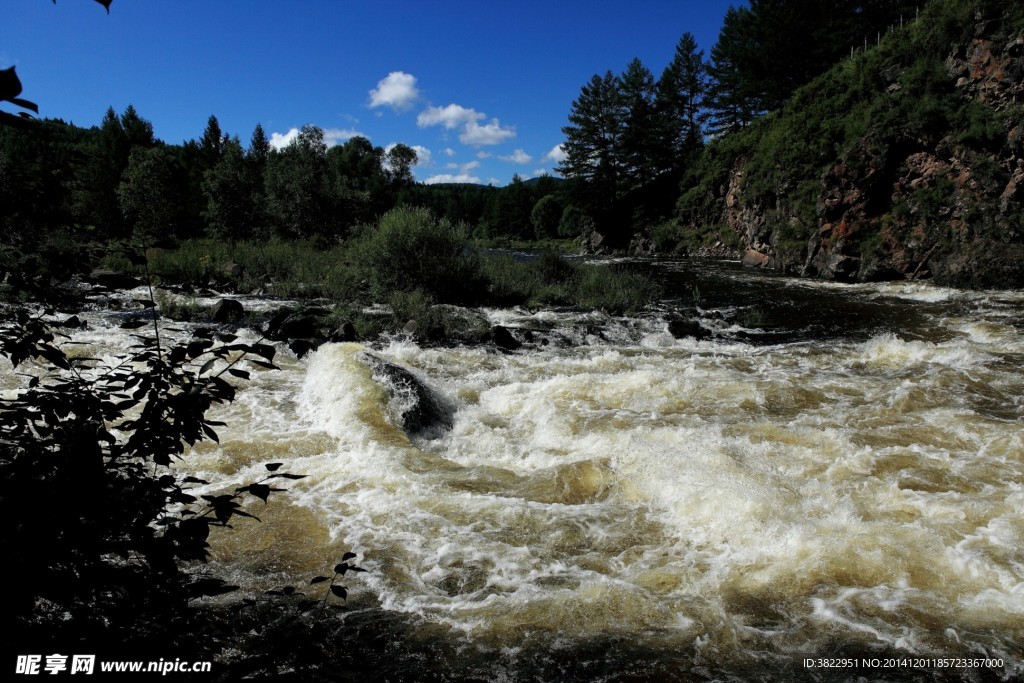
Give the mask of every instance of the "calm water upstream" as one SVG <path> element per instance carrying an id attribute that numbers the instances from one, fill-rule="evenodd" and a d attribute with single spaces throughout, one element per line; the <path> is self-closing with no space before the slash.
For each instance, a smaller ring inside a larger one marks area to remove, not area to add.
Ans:
<path id="1" fill-rule="evenodd" d="M 264 521 L 216 537 L 215 564 L 247 589 L 306 584 L 352 549 L 368 572 L 348 581 L 352 612 L 400 624 L 406 641 L 394 646 L 390 665 L 412 680 L 424 676 L 423 661 L 454 679 L 473 676 L 499 680 L 742 680 L 790 677 L 917 679 L 925 674 L 908 669 L 805 670 L 803 658 L 986 658 L 1003 660 L 1001 667 L 941 669 L 935 679 L 997 680 L 1024 677 L 1024 293 L 964 292 L 911 283 L 848 286 L 771 277 L 718 264 L 644 263 L 670 285 L 671 307 L 696 305 L 707 339 L 673 338 L 664 313 L 629 319 L 569 311 L 488 310 L 491 322 L 530 328 L 553 343 L 508 355 L 487 347 L 424 348 L 400 339 L 374 349 L 378 355 L 413 371 L 451 405 L 452 429 L 409 439 L 396 417 L 400 407 L 359 358 L 360 344 L 329 344 L 300 362 L 282 351 L 280 372 L 257 370 L 234 404 L 222 412 L 221 444 L 204 444 L 186 467 L 235 482 L 254 480 L 270 460 L 311 476 L 256 511 Z M 83 354 L 116 353 L 123 333 L 96 312 Z"/>

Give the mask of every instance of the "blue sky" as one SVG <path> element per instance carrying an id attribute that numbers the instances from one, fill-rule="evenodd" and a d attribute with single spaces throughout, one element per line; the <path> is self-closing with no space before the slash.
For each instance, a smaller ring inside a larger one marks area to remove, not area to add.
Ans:
<path id="1" fill-rule="evenodd" d="M 422 158 L 414 173 L 420 181 L 454 180 L 504 185 L 516 172 L 526 179 L 551 170 L 571 103 L 594 73 L 621 72 L 637 56 L 657 76 L 670 59 L 680 35 L 691 31 L 706 54 L 710 52 L 726 9 L 738 0 L 636 0 L 632 3 L 591 0 L 446 1 L 238 0 L 113 0 L 110 14 L 90 0 L 4 0 L 0 15 L 0 69 L 14 64 L 25 88 L 21 96 L 40 104 L 40 115 L 89 126 L 98 124 L 109 105 L 120 113 L 130 103 L 153 124 L 157 137 L 172 144 L 200 137 L 210 114 L 216 115 L 224 132 L 238 135 L 246 145 L 257 122 L 282 145 L 292 131 L 310 122 L 324 129 L 332 143 L 360 133 L 381 147 L 400 142 L 416 147 Z"/>

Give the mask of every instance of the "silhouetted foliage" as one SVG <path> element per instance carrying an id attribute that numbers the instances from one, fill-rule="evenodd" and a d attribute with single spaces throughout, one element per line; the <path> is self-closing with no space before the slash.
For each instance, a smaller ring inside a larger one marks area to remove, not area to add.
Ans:
<path id="1" fill-rule="evenodd" d="M 259 481 L 218 493 L 210 482 L 175 473 L 175 463 L 187 456 L 189 447 L 207 438 L 216 441 L 219 423 L 206 417 L 211 406 L 233 400 L 236 391 L 229 378 L 248 379 L 242 361 L 273 369 L 274 347 L 263 343 L 246 344 L 229 335 L 198 329 L 189 337 L 159 326 L 157 306 L 151 299 L 137 300 L 140 315 L 123 323 L 137 342 L 112 362 L 66 353 L 50 324 L 54 311 L 5 310 L 0 318 L 0 352 L 24 378 L 19 388 L 0 397 L 0 512 L 8 522 L 0 527 L 0 543 L 11 551 L 5 565 L 8 578 L 19 590 L 10 595 L 4 619 L 15 645 L 78 647 L 100 644 L 152 646 L 183 613 L 189 598 L 231 590 L 222 580 L 183 572 L 183 564 L 208 558 L 208 537 L 212 526 L 230 527 L 238 517 L 255 517 L 242 507 L 247 496 L 265 501 L 278 482 L 303 478 L 272 463 Z"/>

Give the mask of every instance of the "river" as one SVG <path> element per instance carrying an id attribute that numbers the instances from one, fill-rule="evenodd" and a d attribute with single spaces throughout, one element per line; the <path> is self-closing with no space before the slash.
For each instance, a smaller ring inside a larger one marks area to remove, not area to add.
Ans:
<path id="1" fill-rule="evenodd" d="M 850 677 L 917 680 L 912 659 L 965 658 L 994 660 L 973 668 L 946 663 L 928 668 L 936 680 L 1001 680 L 1024 675 L 1024 293 L 965 292 L 916 283 L 842 285 L 769 276 L 724 264 L 667 262 L 641 264 L 669 284 L 669 298 L 658 312 L 629 319 L 577 311 L 486 310 L 491 322 L 532 330 L 549 344 L 507 354 L 490 347 L 423 348 L 401 337 L 373 345 L 375 355 L 413 371 L 452 410 L 453 426 L 410 437 L 400 427 L 398 399 L 372 377 L 359 344 L 328 344 L 301 361 L 282 351 L 279 371 L 254 371 L 232 406 L 219 411 L 221 442 L 202 444 L 185 464 L 194 474 L 240 482 L 257 479 L 267 461 L 310 476 L 253 510 L 263 520 L 214 537 L 214 566 L 249 591 L 309 583 L 351 549 L 367 572 L 348 578 L 350 619 L 373 615 L 401 626 L 404 641 L 390 648 L 390 668 L 416 680 L 424 662 L 456 680 L 731 680 Z M 97 311 L 82 353 L 115 354 L 124 334 Z M 665 314 L 678 307 L 697 307 L 704 339 L 672 337 Z M 847 664 L 847 670 L 823 669 L 826 657 Z"/>

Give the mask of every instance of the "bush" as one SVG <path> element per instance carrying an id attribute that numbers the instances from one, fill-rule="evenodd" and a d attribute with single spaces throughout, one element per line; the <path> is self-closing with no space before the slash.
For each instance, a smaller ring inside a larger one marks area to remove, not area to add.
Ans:
<path id="1" fill-rule="evenodd" d="M 189 575 L 182 570 L 183 563 L 206 560 L 210 529 L 249 515 L 239 502 L 248 495 L 265 501 L 274 488 L 271 479 L 300 479 L 271 463 L 263 480 L 221 494 L 194 496 L 189 489 L 210 483 L 174 473 L 173 465 L 198 441 L 218 437 L 206 413 L 213 404 L 231 401 L 236 391 L 227 377 L 248 378 L 236 363 L 247 354 L 264 358 L 256 363 L 272 368 L 273 346 L 238 344 L 232 335 L 197 334 L 190 339 L 169 343 L 151 316 L 124 324 L 133 330 L 152 326 L 153 335 L 139 334 L 137 343 L 113 365 L 64 353 L 40 314 L 16 308 L 0 317 L 0 353 L 17 369 L 30 359 L 37 361 L 21 388 L 0 397 L 0 516 L 0 544 L 10 551 L 4 566 L 11 586 L 3 617 L 9 645 L 25 653 L 37 650 L 41 642 L 54 651 L 97 651 L 96 644 L 152 650 L 169 644 L 166 639 L 190 633 L 185 608 L 190 598 L 233 590 L 219 579 Z M 156 310 L 154 301 L 140 301 L 146 312 Z"/>
<path id="2" fill-rule="evenodd" d="M 468 247 L 468 232 L 464 226 L 454 226 L 446 219 L 437 220 L 427 209 L 401 207 L 384 214 L 376 226 L 366 229 L 352 246 L 351 255 L 379 298 L 386 299 L 393 291 L 410 292 L 419 290 L 439 303 L 472 303 L 480 298 L 483 283 L 478 256 Z"/>

